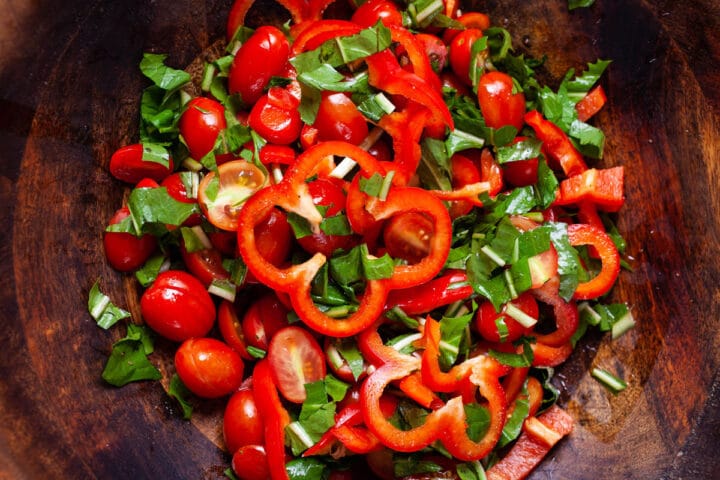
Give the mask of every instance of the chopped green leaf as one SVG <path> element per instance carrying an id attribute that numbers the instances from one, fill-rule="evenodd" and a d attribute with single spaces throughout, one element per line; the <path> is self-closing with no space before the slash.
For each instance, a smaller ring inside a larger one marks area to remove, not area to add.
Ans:
<path id="1" fill-rule="evenodd" d="M 177 374 L 173 374 L 170 381 L 168 391 L 169 396 L 177 401 L 181 408 L 183 413 L 183 419 L 188 420 L 192 417 L 193 405 L 186 399 L 192 394 L 182 381 Z"/>
<path id="2" fill-rule="evenodd" d="M 104 294 L 100 291 L 99 283 L 97 280 L 93 285 L 89 293 L 88 304 L 88 309 L 90 314 L 96 321 L 97 325 L 104 329 L 108 329 L 122 319 L 130 317 L 130 313 L 114 305 L 108 296 Z"/>
<path id="3" fill-rule="evenodd" d="M 145 327 L 129 323 L 127 327 L 127 333 L 126 337 L 116 342 L 113 347 L 101 377 L 110 384 L 119 387 L 131 382 L 146 380 L 158 380 L 163 376 L 155 366 L 151 364 L 147 357 L 153 350 L 151 332 Z"/>

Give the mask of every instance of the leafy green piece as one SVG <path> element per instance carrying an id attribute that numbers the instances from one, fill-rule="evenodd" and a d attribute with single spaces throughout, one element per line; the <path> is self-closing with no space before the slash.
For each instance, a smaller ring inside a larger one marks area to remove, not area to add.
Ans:
<path id="1" fill-rule="evenodd" d="M 489 350 L 489 355 L 497 360 L 501 363 L 513 367 L 528 367 L 532 365 L 533 357 L 534 357 L 532 348 L 527 338 L 523 337 L 518 341 L 523 343 L 523 352 L 518 354 L 514 353 L 507 353 L 494 350 Z"/>
<path id="2" fill-rule="evenodd" d="M 101 377 L 110 384 L 119 387 L 135 381 L 148 380 L 158 380 L 163 376 L 155 366 L 151 364 L 147 357 L 153 350 L 153 341 L 151 331 L 146 327 L 128 323 L 126 337 L 116 342 L 113 347 Z"/>
<path id="3" fill-rule="evenodd" d="M 542 142 L 535 138 L 528 138 L 507 146 L 499 147 L 497 150 L 496 160 L 501 165 L 506 163 L 533 159 L 538 157 L 541 153 L 541 148 Z"/>
<path id="4" fill-rule="evenodd" d="M 518 437 L 522 430 L 523 423 L 529 412 L 529 403 L 527 397 L 521 395 L 514 401 L 515 407 L 512 413 L 504 425 L 501 436 L 498 442 L 497 447 L 501 448 L 507 445 Z M 523 387 L 523 393 L 527 395 L 527 390 Z"/>
<path id="5" fill-rule="evenodd" d="M 130 317 L 130 313 L 118 307 L 112 303 L 109 297 L 100 291 L 99 283 L 97 280 L 91 288 L 88 298 L 88 310 L 90 314 L 95 320 L 98 326 L 106 330 L 121 320 Z"/>
<path id="6" fill-rule="evenodd" d="M 355 341 L 348 339 L 342 339 L 339 341 L 335 342 L 335 346 L 338 352 L 348 365 L 356 381 L 362 373 L 364 368 L 364 359 Z"/>
<path id="7" fill-rule="evenodd" d="M 160 255 L 155 255 L 148 259 L 142 267 L 135 272 L 135 276 L 139 283 L 144 287 L 149 286 L 156 278 L 159 273 L 162 266 L 165 263 L 166 259 L 165 255 L 159 254 Z"/>
<path id="8" fill-rule="evenodd" d="M 344 236 L 351 235 L 353 232 L 346 215 L 341 213 L 323 219 L 320 224 L 320 228 L 326 235 Z"/>
<path id="9" fill-rule="evenodd" d="M 165 186 L 156 188 L 136 188 L 132 190 L 128 199 L 128 204 L 135 230 L 139 234 L 146 232 L 151 225 L 170 225 L 179 226 L 194 213 L 199 213 L 199 206 L 194 203 L 190 204 L 177 201 L 169 195 Z"/>
<path id="10" fill-rule="evenodd" d="M 299 458 L 295 458 L 286 463 L 285 467 L 290 480 L 324 480 L 326 477 L 327 466 L 320 460 L 314 457 Z"/>
<path id="11" fill-rule="evenodd" d="M 187 72 L 169 67 L 163 64 L 168 55 L 160 54 L 145 53 L 140 63 L 140 69 L 143 74 L 151 80 L 160 88 L 167 91 L 173 91 L 179 89 L 190 81 L 190 76 Z"/>
<path id="12" fill-rule="evenodd" d="M 430 189 L 447 190 L 452 190 L 451 177 L 450 161 L 443 141 L 427 137 L 422 141 L 421 148 L 422 153 L 420 162 L 418 166 L 417 172 L 423 185 Z"/>
<path id="13" fill-rule="evenodd" d="M 163 145 L 152 143 L 142 143 L 142 161 L 157 163 L 167 168 L 170 168 L 170 154 L 167 149 Z"/>
<path id="14" fill-rule="evenodd" d="M 168 392 L 167 392 L 170 397 L 176 400 L 181 408 L 183 415 L 183 419 L 187 420 L 191 419 L 193 408 L 192 404 L 187 399 L 191 396 L 191 392 L 185 385 L 176 373 L 171 378 L 169 385 Z"/>
<path id="15" fill-rule="evenodd" d="M 447 369 L 455 363 L 461 351 L 461 347 L 463 343 L 468 344 L 467 329 L 474 315 L 474 311 L 469 313 L 455 317 L 443 317 L 440 321 L 440 330 L 441 334 L 439 362 L 442 368 Z"/>
<path id="16" fill-rule="evenodd" d="M 469 403 L 464 405 L 467 427 L 466 432 L 468 436 L 472 441 L 477 442 L 485 435 L 490 424 L 490 414 L 487 408 L 476 403 Z"/>
<path id="17" fill-rule="evenodd" d="M 456 465 L 456 470 L 458 477 L 462 480 L 487 480 L 485 472 L 482 465 L 479 461 L 460 463 Z"/>
<path id="18" fill-rule="evenodd" d="M 348 92 L 369 92 L 368 76 L 367 72 L 363 72 L 349 79 L 329 64 L 323 64 L 311 71 L 306 71 L 298 75 L 298 80 L 308 86 L 323 91 Z"/>
<path id="19" fill-rule="evenodd" d="M 423 460 L 414 456 L 395 456 L 393 459 L 394 478 L 403 478 L 414 475 L 439 472 L 443 471 L 443 467 L 429 460 Z"/>
<path id="20" fill-rule="evenodd" d="M 596 0 L 568 0 L 568 6 L 569 10 L 573 10 L 579 8 L 587 7 L 591 6 L 594 2 Z"/>

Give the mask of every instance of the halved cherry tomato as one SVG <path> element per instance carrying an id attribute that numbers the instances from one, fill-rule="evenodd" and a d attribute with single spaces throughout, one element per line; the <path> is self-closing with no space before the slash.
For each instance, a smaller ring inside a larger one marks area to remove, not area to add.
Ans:
<path id="1" fill-rule="evenodd" d="M 523 125 L 523 119 L 525 112 L 525 98 L 522 92 L 514 92 L 513 78 L 503 72 L 492 71 L 482 74 L 478 82 L 478 102 L 487 126 L 497 129 L 507 125 L 512 125 L 519 131 Z"/>
<path id="2" fill-rule="evenodd" d="M 184 341 L 175 353 L 175 365 L 178 375 L 187 388 L 196 395 L 205 398 L 217 398 L 228 395 L 239 388 L 243 381 L 244 364 L 239 355 L 228 345 L 216 339 L 205 337 L 203 338 L 191 338 Z"/>
<path id="3" fill-rule="evenodd" d="M 252 360 L 253 358 L 247 351 L 247 345 L 242 328 L 241 320 L 238 317 L 235 304 L 223 299 L 218 308 L 218 326 L 223 340 L 241 356 L 244 360 Z"/>
<path id="4" fill-rule="evenodd" d="M 271 478 L 269 465 L 264 447 L 261 445 L 246 445 L 241 447 L 233 454 L 232 461 L 232 469 L 240 480 L 267 480 Z"/>
<path id="5" fill-rule="evenodd" d="M 226 447 L 230 453 L 234 453 L 241 447 L 247 445 L 262 444 L 264 440 L 264 427 L 262 419 L 259 415 L 254 395 L 251 387 L 244 385 L 231 396 L 225 408 L 223 419 L 223 435 Z"/>
<path id="6" fill-rule="evenodd" d="M 421 213 L 415 212 L 408 212 L 406 213 L 401 213 L 390 218 L 385 225 L 383 235 L 385 246 L 389 255 L 394 258 L 402 258 L 413 264 L 418 262 L 428 254 L 430 250 L 430 244 L 434 231 L 434 227 L 433 222 Z"/>
<path id="7" fill-rule="evenodd" d="M 267 184 L 267 177 L 258 167 L 244 160 L 234 160 L 218 166 L 218 173 L 210 172 L 200 181 L 198 196 L 198 202 L 206 217 L 214 226 L 223 230 L 232 231 L 237 230 L 237 218 L 244 201 L 261 188 Z"/>
<path id="8" fill-rule="evenodd" d="M 342 92 L 323 92 L 315 121 L 313 125 L 318 131 L 318 140 L 341 140 L 358 145 L 368 136 L 368 127 L 364 116 L 360 112 L 349 96 Z"/>
<path id="9" fill-rule="evenodd" d="M 336 183 L 327 178 L 318 178 L 308 183 L 308 189 L 315 205 L 320 206 L 328 207 L 324 217 L 333 217 L 345 209 L 346 196 L 341 187 Z M 328 257 L 336 250 L 341 248 L 345 249 L 351 246 L 353 239 L 353 235 L 329 235 L 321 230 L 310 235 L 299 238 L 298 242 L 303 249 L 310 253 L 322 253 Z"/>
<path id="10" fill-rule="evenodd" d="M 180 117 L 178 126 L 181 134 L 187 145 L 191 158 L 199 160 L 208 153 L 213 150 L 219 133 L 226 128 L 225 111 L 224 106 L 215 100 L 207 97 L 196 97 L 188 102 L 186 109 Z"/>
<path id="11" fill-rule="evenodd" d="M 216 308 L 209 294 L 202 283 L 189 273 L 178 270 L 168 270 L 159 274 L 154 282 L 143 294 L 141 298 L 141 311 L 143 319 L 148 326 L 163 337 L 175 341 L 180 342 L 193 337 L 201 337 L 206 335 L 214 324 L 216 313 Z"/>
<path id="12" fill-rule="evenodd" d="M 129 233 L 119 232 L 103 232 L 103 243 L 106 258 L 112 267 L 119 271 L 126 272 L 134 271 L 139 268 L 145 263 L 155 250 L 157 245 L 157 240 L 152 234 L 144 234 L 139 237 Z M 126 207 L 122 207 L 115 212 L 109 223 L 110 225 L 117 224 L 130 215 L 130 210 Z"/>
<path id="13" fill-rule="evenodd" d="M 228 84 L 230 93 L 239 93 L 245 105 L 253 105 L 261 97 L 262 93 L 267 86 L 271 77 L 279 75 L 283 70 L 288 58 L 290 49 L 288 41 L 282 31 L 272 26 L 260 26 L 241 47 L 236 54 L 229 72 Z"/>
<path id="14" fill-rule="evenodd" d="M 527 328 L 505 313 L 506 306 L 503 306 L 502 312 L 497 312 L 491 302 L 485 301 L 481 305 L 476 316 L 475 325 L 480 334 L 486 339 L 493 342 L 513 342 L 522 336 L 532 331 L 532 327 Z M 524 292 L 510 302 L 516 307 L 531 317 L 537 319 L 539 315 L 539 311 L 537 302 L 533 296 L 528 292 Z M 505 338 L 501 338 L 496 321 L 502 320 L 507 327 L 508 332 Z"/>
<path id="15" fill-rule="evenodd" d="M 285 89 L 278 87 L 272 87 L 267 94 L 260 97 L 251 110 L 248 121 L 249 126 L 269 142 L 280 145 L 287 145 L 293 142 L 299 137 L 303 124 L 297 106 L 298 102 Z"/>
<path id="16" fill-rule="evenodd" d="M 143 145 L 139 143 L 122 147 L 115 151 L 111 157 L 109 167 L 110 173 L 116 178 L 126 182 L 135 184 L 145 178 L 150 178 L 158 182 L 160 181 L 172 172 L 174 167 L 172 159 L 170 158 L 167 166 L 157 162 L 143 160 Z"/>
<path id="17" fill-rule="evenodd" d="M 306 329 L 296 326 L 288 326 L 276 333 L 270 343 L 267 356 L 272 374 L 274 380 L 280 393 L 288 400 L 295 403 L 302 403 L 306 397 L 305 384 L 314 382 L 323 379 L 326 374 L 326 363 L 320 347 L 316 339 Z"/>
<path id="18" fill-rule="evenodd" d="M 247 344 L 266 351 L 273 336 L 280 330 L 288 325 L 287 315 L 289 313 L 286 307 L 282 304 L 274 293 L 268 292 L 252 303 L 243 316 L 242 323 L 242 327 L 244 338 Z"/>
<path id="19" fill-rule="evenodd" d="M 388 26 L 393 25 L 398 26 L 402 26 L 403 22 L 403 18 L 397 6 L 394 2 L 387 0 L 368 0 L 359 7 L 352 15 L 351 21 L 363 27 L 370 27 L 376 24 L 378 20 L 382 21 L 384 25 Z"/>
<path id="20" fill-rule="evenodd" d="M 324 339 L 324 351 L 328 364 L 334 375 L 340 379 L 349 383 L 354 383 L 356 380 L 352 371 L 347 361 L 344 359 L 339 350 L 342 346 L 342 342 L 347 342 L 351 340 L 329 337 L 329 336 Z M 366 373 L 365 370 L 366 366 L 363 361 L 363 368 L 358 378 L 364 377 Z"/>
<path id="21" fill-rule="evenodd" d="M 482 31 L 475 28 L 468 28 L 455 35 L 450 44 L 449 49 L 449 61 L 451 68 L 460 80 L 467 85 L 472 85 L 471 79 L 469 74 L 471 65 L 475 63 L 476 59 L 472 58 L 472 47 L 475 42 L 483 36 Z"/>

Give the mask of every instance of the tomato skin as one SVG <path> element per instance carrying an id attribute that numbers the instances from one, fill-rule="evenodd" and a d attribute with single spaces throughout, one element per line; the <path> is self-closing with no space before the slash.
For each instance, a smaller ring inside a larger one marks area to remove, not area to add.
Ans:
<path id="1" fill-rule="evenodd" d="M 179 120 L 179 130 L 187 145 L 191 158 L 199 160 L 213 149 L 219 133 L 226 128 L 225 109 L 223 105 L 209 97 L 196 97 L 189 101 L 185 110 Z"/>
<path id="2" fill-rule="evenodd" d="M 141 312 L 144 320 L 149 327 L 162 336 L 173 341 L 180 342 L 193 337 L 201 337 L 207 335 L 214 323 L 216 314 L 215 306 L 209 294 L 202 283 L 189 273 L 178 270 L 169 270 L 159 274 L 154 282 L 143 294 L 141 298 Z"/>
<path id="3" fill-rule="evenodd" d="M 244 368 L 244 363 L 237 353 L 225 343 L 213 338 L 205 337 L 201 338 L 191 338 L 184 341 L 175 353 L 175 365 L 178 375 L 187 388 L 196 395 L 203 398 L 217 398 L 225 396 L 237 390 L 242 384 Z"/>
<path id="4" fill-rule="evenodd" d="M 247 344 L 244 335 L 240 318 L 238 317 L 235 305 L 227 300 L 223 300 L 218 307 L 218 326 L 223 340 L 241 356 L 244 360 L 252 360 L 253 358 L 247 351 Z"/>
<path id="5" fill-rule="evenodd" d="M 188 270 L 207 287 L 215 280 L 227 280 L 231 277 L 229 273 L 222 265 L 223 258 L 219 251 L 213 248 L 206 249 L 188 252 L 182 241 L 180 249 L 182 258 Z"/>
<path id="6" fill-rule="evenodd" d="M 332 92 L 324 91 L 322 96 L 316 118 L 313 126 L 318 128 L 318 140 L 336 140 L 345 141 L 357 145 L 361 143 L 368 135 L 368 127 L 365 119 L 347 94 L 340 92 Z"/>
<path id="7" fill-rule="evenodd" d="M 246 105 L 252 105 L 256 103 L 272 77 L 280 74 L 283 70 L 289 56 L 290 46 L 282 31 L 272 26 L 261 26 L 253 34 L 241 47 L 236 54 L 229 72 L 228 84 L 230 93 L 239 93 Z"/>
<path id="8" fill-rule="evenodd" d="M 436 73 L 440 73 L 445 67 L 447 65 L 449 52 L 447 47 L 439 37 L 426 33 L 419 33 L 414 36 L 420 43 L 427 54 L 432 68 Z"/>
<path id="9" fill-rule="evenodd" d="M 279 391 L 289 402 L 302 403 L 306 397 L 304 385 L 324 378 L 326 374 L 326 363 L 321 349 L 316 339 L 306 329 L 296 326 L 288 326 L 277 332 L 270 341 L 267 356 L 274 381 Z"/>
<path id="10" fill-rule="evenodd" d="M 430 250 L 430 243 L 434 230 L 434 226 L 431 220 L 421 213 L 415 212 L 408 212 L 395 215 L 386 222 L 383 233 L 383 238 L 388 254 L 395 258 L 401 258 L 406 260 L 412 264 L 418 262 L 428 254 Z"/>
<path id="11" fill-rule="evenodd" d="M 256 402 L 251 388 L 243 386 L 230 397 L 226 406 L 223 417 L 223 434 L 225 443 L 227 448 L 230 453 L 234 453 L 240 448 L 246 445 L 258 444 L 262 444 L 264 440 L 264 424 L 258 412 Z"/>
<path id="12" fill-rule="evenodd" d="M 507 182 L 516 187 L 521 187 L 536 184 L 538 179 L 538 157 L 530 159 L 504 163 L 502 166 L 503 172 L 503 177 Z M 518 143 L 526 139 L 526 137 L 521 137 L 514 138 L 513 144 Z"/>
<path id="13" fill-rule="evenodd" d="M 242 327 L 243 335 L 247 344 L 263 350 L 267 351 L 272 337 L 280 330 L 288 325 L 287 315 L 289 313 L 286 307 L 282 304 L 274 293 L 270 292 L 262 296 L 256 301 L 252 303 L 243 316 L 242 323 Z"/>
<path id="14" fill-rule="evenodd" d="M 308 183 L 308 189 L 315 205 L 329 207 L 325 214 L 325 217 L 333 216 L 339 213 L 344 209 L 346 201 L 346 196 L 341 187 L 329 179 L 325 178 L 319 178 Z M 298 239 L 298 242 L 303 249 L 310 253 L 322 253 L 328 257 L 336 250 L 340 248 L 345 249 L 349 248 L 352 244 L 354 239 L 352 235 L 329 235 L 322 231 L 320 231 Z"/>
<path id="15" fill-rule="evenodd" d="M 169 164 L 167 167 L 157 162 L 145 161 L 142 160 L 143 150 L 142 144 L 138 143 L 122 147 L 115 151 L 111 157 L 109 167 L 110 172 L 115 178 L 128 183 L 136 184 L 145 178 L 149 178 L 159 182 L 172 172 L 174 167 L 172 159 L 169 159 Z"/>
<path id="16" fill-rule="evenodd" d="M 281 88 L 271 88 L 269 94 L 260 97 L 251 110 L 248 122 L 250 127 L 270 143 L 281 145 L 287 145 L 293 142 L 299 137 L 303 124 L 298 109 L 292 103 L 287 101 L 292 97 Z"/>
<path id="17" fill-rule="evenodd" d="M 261 445 L 246 445 L 241 447 L 233 454 L 232 461 L 232 469 L 240 480 L 266 480 L 271 478 L 269 465 L 264 447 Z"/>
<path id="18" fill-rule="evenodd" d="M 503 344 L 515 341 L 523 335 L 528 334 L 532 331 L 532 327 L 528 328 L 523 326 L 511 317 L 504 313 L 504 309 L 499 313 L 495 311 L 495 308 L 490 301 L 485 301 L 481 305 L 476 316 L 475 325 L 480 334 L 486 339 L 493 342 L 500 342 L 500 337 L 495 321 L 500 317 L 502 317 L 507 327 L 508 331 L 507 337 L 503 340 Z M 515 299 L 510 302 L 527 314 L 536 319 L 538 318 L 539 312 L 537 302 L 533 296 L 528 292 L 524 292 Z"/>
<path id="19" fill-rule="evenodd" d="M 479 29 L 472 28 L 468 28 L 457 34 L 451 41 L 449 49 L 449 63 L 452 70 L 462 82 L 468 85 L 473 85 L 469 76 L 471 61 L 472 47 L 475 42 L 484 35 Z"/>
<path id="20" fill-rule="evenodd" d="M 493 71 L 482 74 L 478 82 L 478 102 L 487 126 L 497 129 L 507 125 L 512 125 L 519 131 L 524 124 L 525 106 L 525 98 L 523 92 L 513 93 L 513 78 L 503 72 Z"/>
<path id="21" fill-rule="evenodd" d="M 376 24 L 378 20 L 381 20 L 385 26 L 403 26 L 403 17 L 395 3 L 388 0 L 369 0 L 358 7 L 352 16 L 351 21 L 363 27 L 370 27 Z"/>
<path id="22" fill-rule="evenodd" d="M 130 272 L 138 269 L 145 263 L 155 250 L 157 245 L 156 238 L 150 234 L 145 234 L 140 237 L 137 237 L 129 233 L 119 232 L 103 232 L 103 243 L 106 258 L 112 267 L 117 270 L 123 272 Z M 127 207 L 122 207 L 115 212 L 109 223 L 110 225 L 118 223 L 131 214 Z"/>

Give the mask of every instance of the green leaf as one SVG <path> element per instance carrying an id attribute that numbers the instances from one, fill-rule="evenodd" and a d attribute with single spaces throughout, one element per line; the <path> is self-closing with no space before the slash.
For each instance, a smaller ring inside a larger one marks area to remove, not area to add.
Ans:
<path id="1" fill-rule="evenodd" d="M 97 280 L 93 285 L 89 293 L 88 302 L 88 310 L 90 314 L 95 320 L 98 326 L 104 329 L 108 329 L 122 319 L 130 317 L 130 313 L 118 307 L 112 303 L 109 297 L 100 291 L 99 283 Z"/>
<path id="2" fill-rule="evenodd" d="M 146 327 L 128 324 L 126 337 L 116 342 L 113 347 L 101 377 L 110 384 L 119 387 L 135 381 L 148 380 L 157 380 L 163 377 L 160 372 L 148 359 L 147 355 L 153 351 L 151 333 Z"/>
<path id="3" fill-rule="evenodd" d="M 472 462 L 460 463 L 456 465 L 456 470 L 458 477 L 462 480 L 487 480 L 485 472 L 482 465 L 479 461 Z"/>
<path id="4" fill-rule="evenodd" d="M 147 226 L 155 224 L 180 226 L 188 217 L 195 213 L 199 213 L 199 209 L 198 205 L 194 203 L 190 204 L 177 201 L 169 195 L 165 187 L 160 187 L 156 188 L 136 188 L 131 191 L 128 201 L 128 205 L 133 221 L 135 228 L 138 233 L 147 231 Z"/>
<path id="5" fill-rule="evenodd" d="M 155 255 L 148 259 L 142 267 L 135 272 L 135 276 L 138 281 L 143 287 L 147 287 L 154 282 L 162 266 L 165 262 L 166 258 L 162 253 L 158 255 Z"/>
<path id="6" fill-rule="evenodd" d="M 472 441 L 477 442 L 484 436 L 490 424 L 490 414 L 487 408 L 475 403 L 469 403 L 464 405 L 467 427 L 466 432 L 468 436 Z"/>
<path id="7" fill-rule="evenodd" d="M 320 224 L 320 228 L 326 235 L 343 236 L 352 235 L 353 233 L 346 215 L 341 213 L 323 219 Z"/>
<path id="8" fill-rule="evenodd" d="M 327 467 L 323 462 L 316 458 L 312 457 L 308 457 L 306 458 L 295 458 L 286 463 L 285 467 L 290 480 L 324 480 L 325 478 Z"/>
<path id="9" fill-rule="evenodd" d="M 191 396 L 191 392 L 185 385 L 176 373 L 171 377 L 169 385 L 168 392 L 167 392 L 169 396 L 177 401 L 183 412 L 183 419 L 188 420 L 192 417 L 193 405 L 187 400 Z"/>
<path id="10" fill-rule="evenodd" d="M 298 80 L 308 86 L 323 91 L 346 92 L 369 92 L 368 76 L 367 72 L 362 72 L 348 79 L 329 64 L 323 64 L 314 70 L 304 72 L 298 76 Z"/>
<path id="11" fill-rule="evenodd" d="M 422 155 L 417 171 L 421 181 L 428 189 L 448 190 L 452 190 L 451 177 L 450 161 L 445 148 L 445 143 L 441 140 L 433 139 L 428 137 L 423 140 L 421 145 Z"/>
<path id="12" fill-rule="evenodd" d="M 160 164 L 167 168 L 170 168 L 170 154 L 166 148 L 162 145 L 153 143 L 142 143 L 142 162 L 151 162 Z"/>
<path id="13" fill-rule="evenodd" d="M 140 63 L 140 69 L 144 75 L 153 81 L 155 85 L 164 90 L 171 91 L 178 89 L 190 81 L 190 75 L 184 71 L 171 68 L 163 64 L 168 55 L 159 54 L 145 53 Z"/>
<path id="14" fill-rule="evenodd" d="M 559 182 L 553 171 L 548 166 L 543 157 L 538 163 L 538 181 L 536 185 L 536 192 L 538 207 L 543 210 L 549 207 L 555 199 L 557 190 L 559 186 Z"/>
<path id="15" fill-rule="evenodd" d="M 573 10 L 579 8 L 587 7 L 591 6 L 594 2 L 594 0 L 568 0 L 568 6 L 569 10 Z"/>
<path id="16" fill-rule="evenodd" d="M 506 422 L 503 428 L 500 440 L 498 442 L 497 447 L 501 448 L 507 445 L 518 437 L 522 430 L 523 423 L 529 412 L 529 403 L 527 397 L 520 395 L 514 402 L 515 406 L 512 413 Z M 527 395 L 527 390 L 523 387 L 523 394 Z"/>
<path id="17" fill-rule="evenodd" d="M 497 360 L 502 364 L 517 368 L 520 367 L 528 367 L 532 365 L 534 355 L 529 341 L 523 337 L 520 341 L 523 345 L 523 352 L 518 354 L 514 353 L 507 353 L 494 350 L 489 350 L 488 354 Z"/>
<path id="18" fill-rule="evenodd" d="M 467 328 L 474 315 L 474 311 L 467 314 L 455 317 L 443 317 L 440 321 L 440 330 L 441 334 L 440 353 L 439 361 L 442 368 L 447 369 L 455 363 L 460 353 L 462 343 L 469 341 L 466 337 Z"/>
<path id="19" fill-rule="evenodd" d="M 335 346 L 341 356 L 347 363 L 356 381 L 364 370 L 364 358 L 360 352 L 356 342 L 351 339 L 341 339 L 335 342 Z"/>
<path id="20" fill-rule="evenodd" d="M 542 142 L 535 138 L 528 138 L 507 146 L 499 147 L 497 150 L 496 160 L 501 165 L 506 163 L 533 159 L 538 157 L 541 153 L 541 148 Z"/>

